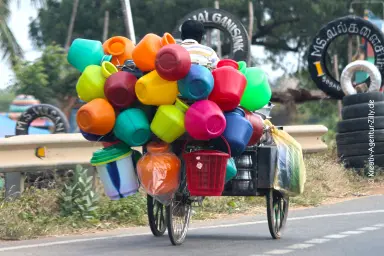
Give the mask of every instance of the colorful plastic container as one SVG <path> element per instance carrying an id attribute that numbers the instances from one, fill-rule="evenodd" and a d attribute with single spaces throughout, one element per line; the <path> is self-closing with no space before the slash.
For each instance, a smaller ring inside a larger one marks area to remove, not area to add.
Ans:
<path id="1" fill-rule="evenodd" d="M 106 79 L 114 73 L 118 72 L 117 68 L 113 64 L 109 62 L 102 62 L 102 66 L 94 65 L 87 66 L 84 71 L 81 75 L 76 85 L 76 90 L 78 95 L 80 99 L 86 102 L 89 102 L 94 99 L 99 98 L 105 98 L 104 87 Z"/>
<path id="2" fill-rule="evenodd" d="M 128 72 L 120 71 L 111 75 L 106 81 L 104 87 L 104 93 L 106 97 L 113 107 L 118 109 L 122 109 L 130 107 L 137 99 L 135 91 L 135 85 L 138 79 L 134 75 Z"/>
<path id="3" fill-rule="evenodd" d="M 147 193 L 153 196 L 157 196 L 166 195 L 170 193 L 173 193 L 178 189 L 180 180 L 180 170 L 181 162 L 179 158 L 174 154 L 170 150 L 169 144 L 162 142 L 150 142 L 146 147 L 148 152 L 142 157 L 140 159 L 137 164 L 137 172 L 142 186 Z"/>
<path id="4" fill-rule="evenodd" d="M 212 91 L 214 87 L 214 79 L 210 70 L 203 66 L 195 64 L 192 64 L 189 72 L 186 77 L 182 79 L 177 82 L 178 89 L 182 97 L 191 100 L 198 100 L 207 99 L 209 95 Z"/>
<path id="5" fill-rule="evenodd" d="M 269 103 L 270 99 L 271 99 L 272 93 L 271 89 L 269 85 L 267 75 L 260 68 L 252 67 L 247 69 L 246 74 L 247 84 L 240 103 L 241 106 L 250 111 L 254 111 L 258 110 L 262 108 Z"/>
<path id="6" fill-rule="evenodd" d="M 247 146 L 251 137 L 253 132 L 251 123 L 245 118 L 245 112 L 241 108 L 237 108 L 231 112 L 225 113 L 226 124 L 226 128 L 223 134 L 223 136 L 227 141 L 230 147 L 231 151 L 231 156 L 234 157 L 239 156 L 243 153 Z M 217 148 L 223 149 L 225 148 L 223 143 L 220 143 L 221 147 L 220 146 Z M 214 143 L 222 142 L 217 139 Z"/>
<path id="7" fill-rule="evenodd" d="M 101 142 L 116 142 L 117 140 L 118 139 L 114 136 L 113 132 L 111 132 L 105 135 L 97 135 L 85 132 L 80 129 L 80 132 L 86 140 L 90 141 Z"/>
<path id="8" fill-rule="evenodd" d="M 119 143 L 97 151 L 95 151 L 91 160 L 91 164 L 96 167 L 104 188 L 105 194 L 112 200 L 117 200 L 134 194 L 138 191 L 139 187 L 138 177 L 136 175 L 133 161 L 131 148 L 123 143 Z"/>
<path id="9" fill-rule="evenodd" d="M 190 106 L 186 113 L 185 118 L 185 126 L 186 130 L 190 136 L 197 140 L 208 140 L 219 137 L 224 131 L 226 126 L 226 121 L 223 113 L 216 103 L 208 100 L 202 100 L 196 102 Z"/>
<path id="10" fill-rule="evenodd" d="M 238 65 L 235 61 L 228 59 L 223 59 L 218 62 L 216 69 L 211 72 L 214 78 L 214 87 L 208 99 L 215 102 L 223 111 L 230 111 L 237 107 L 239 104 L 245 89 L 247 82 L 245 77 L 238 69 Z"/>
<path id="11" fill-rule="evenodd" d="M 180 100 L 176 99 L 175 105 L 163 105 L 159 107 L 156 113 L 150 127 L 152 132 L 159 138 L 167 143 L 171 143 L 185 133 L 185 125 L 184 127 L 185 113 L 189 107 Z"/>
<path id="12" fill-rule="evenodd" d="M 68 62 L 77 69 L 81 72 L 84 72 L 85 68 L 90 65 L 100 65 L 104 61 L 110 61 L 113 57 L 110 55 L 105 55 L 102 45 L 100 41 L 77 38 L 72 43 L 69 49 L 67 57 Z"/>
<path id="13" fill-rule="evenodd" d="M 138 79 L 142 77 L 143 76 L 143 72 L 137 68 L 133 60 L 129 60 L 125 61 L 125 64 L 121 71 L 132 73 Z"/>
<path id="14" fill-rule="evenodd" d="M 145 114 L 142 110 L 134 108 L 130 108 L 121 112 L 117 117 L 116 122 L 114 129 L 114 133 L 117 138 L 130 146 L 141 146 L 145 144 L 149 140 L 151 135 L 149 123 L 147 118 Z"/>
<path id="15" fill-rule="evenodd" d="M 191 67 L 191 60 L 189 52 L 183 47 L 179 45 L 175 44 L 170 44 L 165 46 L 160 49 L 156 56 L 155 67 L 160 77 L 166 80 L 171 81 L 176 81 L 184 78 L 188 73 Z"/>
<path id="16" fill-rule="evenodd" d="M 132 52 L 135 46 L 132 41 L 125 37 L 121 36 L 115 36 L 108 39 L 108 40 L 103 43 L 103 48 L 105 53 L 111 55 L 112 55 L 112 57 L 111 61 L 114 65 L 118 65 L 120 66 L 124 64 L 126 60 L 132 59 Z"/>
<path id="17" fill-rule="evenodd" d="M 164 79 L 159 76 L 156 69 L 140 78 L 137 82 L 135 86 L 135 92 L 137 97 L 143 104 L 148 105 L 160 106 L 161 105 L 172 105 L 176 100 L 178 94 L 177 81 L 168 81 Z"/>
<path id="18" fill-rule="evenodd" d="M 246 119 L 251 123 L 252 127 L 252 135 L 248 143 L 248 146 L 250 146 L 254 145 L 259 142 L 263 134 L 264 130 L 264 124 L 262 119 L 261 116 L 258 115 L 244 109 Z"/>
<path id="19" fill-rule="evenodd" d="M 76 120 L 78 125 L 80 129 L 87 133 L 98 135 L 103 135 L 107 134 L 112 131 L 116 121 L 115 116 L 115 112 L 113 108 L 107 100 L 103 99 L 94 99 L 81 107 L 78 111 L 76 116 Z"/>
<path id="20" fill-rule="evenodd" d="M 225 183 L 226 183 L 235 177 L 237 173 L 237 170 L 234 159 L 233 158 L 229 158 L 227 164 L 226 170 Z"/>
<path id="21" fill-rule="evenodd" d="M 170 33 L 165 33 L 162 38 L 155 34 L 150 33 L 145 35 L 132 51 L 132 56 L 133 60 L 138 68 L 143 72 L 155 70 L 155 64 L 156 56 L 160 49 L 164 46 L 177 43 Z"/>
<path id="22" fill-rule="evenodd" d="M 245 61 L 239 61 L 238 64 L 238 70 L 244 75 L 246 75 L 247 67 L 247 65 Z"/>

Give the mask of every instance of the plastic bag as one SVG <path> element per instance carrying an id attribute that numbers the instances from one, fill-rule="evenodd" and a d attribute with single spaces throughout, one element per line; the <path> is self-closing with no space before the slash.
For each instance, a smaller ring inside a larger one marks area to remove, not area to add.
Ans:
<path id="1" fill-rule="evenodd" d="M 274 189 L 278 190 L 291 196 L 296 196 L 304 192 L 304 186 L 306 179 L 306 170 L 303 157 L 302 148 L 300 144 L 292 137 L 286 132 L 282 130 L 277 129 L 269 120 L 264 120 L 265 124 L 271 127 L 271 134 L 274 141 L 277 147 L 278 153 L 278 158 L 275 175 L 274 184 Z"/>
<path id="2" fill-rule="evenodd" d="M 147 145 L 148 153 L 144 154 L 137 163 L 137 173 L 142 186 L 146 193 L 157 199 L 160 202 L 166 205 L 171 201 L 180 184 L 180 176 L 181 162 L 179 158 L 169 150 L 169 144 L 161 142 L 152 142 Z"/>

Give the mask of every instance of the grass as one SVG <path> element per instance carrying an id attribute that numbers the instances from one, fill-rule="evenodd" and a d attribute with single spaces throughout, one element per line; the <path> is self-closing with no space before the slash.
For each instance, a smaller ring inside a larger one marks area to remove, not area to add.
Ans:
<path id="1" fill-rule="evenodd" d="M 58 235 L 133 226 L 147 225 L 146 204 L 146 196 L 142 191 L 133 196 L 117 201 L 111 201 L 106 197 L 102 195 L 93 219 L 87 220 L 75 215 L 64 217 L 60 214 L 59 199 L 60 189 L 36 189 L 32 187 L 26 190 L 21 197 L 10 202 L 0 198 L 0 239 L 27 239 L 50 235 Z M 292 207 L 309 206 L 317 206 L 329 200 L 337 199 L 365 193 L 370 186 L 367 179 L 343 168 L 337 161 L 331 151 L 325 154 L 317 154 L 305 155 L 305 159 L 307 174 L 307 179 L 304 194 L 290 199 Z M 205 200 L 202 207 L 197 208 L 193 219 L 208 219 L 220 217 L 224 215 L 250 213 L 248 214 L 265 213 L 265 199 L 260 197 L 212 197 Z M 375 184 L 382 184 L 384 176 L 378 176 Z M 101 195 L 102 188 L 99 184 L 97 191 Z"/>

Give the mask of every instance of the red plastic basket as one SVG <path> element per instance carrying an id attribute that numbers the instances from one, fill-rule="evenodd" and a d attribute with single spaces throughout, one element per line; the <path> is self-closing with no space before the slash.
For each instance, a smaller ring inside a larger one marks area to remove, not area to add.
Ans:
<path id="1" fill-rule="evenodd" d="M 225 138 L 221 136 L 228 148 L 228 153 L 215 150 L 199 150 L 187 153 L 183 153 L 183 157 L 185 161 L 187 184 L 191 196 L 221 196 L 224 189 L 227 162 L 231 154 L 229 145 Z"/>

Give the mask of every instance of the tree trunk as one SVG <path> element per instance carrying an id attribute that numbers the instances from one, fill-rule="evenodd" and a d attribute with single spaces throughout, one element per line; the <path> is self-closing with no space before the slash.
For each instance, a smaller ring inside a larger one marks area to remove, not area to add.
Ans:
<path id="1" fill-rule="evenodd" d="M 70 21 L 68 30 L 66 42 L 65 47 L 65 49 L 67 52 L 70 46 L 72 36 L 74 25 L 76 19 L 79 2 L 79 0 L 74 0 L 72 12 Z"/>
<path id="2" fill-rule="evenodd" d="M 216 30 L 217 34 L 217 43 L 218 47 L 217 48 L 217 54 L 220 59 L 222 58 L 222 53 L 221 38 L 221 34 L 220 30 Z M 219 9 L 220 7 L 219 0 L 215 0 L 215 4 L 214 2 L 215 9 Z"/>
<path id="3" fill-rule="evenodd" d="M 249 10 L 249 21 L 248 30 L 249 42 L 251 45 L 252 41 L 253 30 L 254 18 L 253 1 L 251 0 L 249 0 L 248 8 Z M 248 60 L 248 61 L 247 65 L 250 66 L 252 58 L 250 57 Z"/>
<path id="4" fill-rule="evenodd" d="M 108 38 L 109 21 L 109 11 L 107 10 L 105 10 L 104 24 L 103 31 L 103 42 L 105 42 Z"/>
<path id="5" fill-rule="evenodd" d="M 129 23 L 127 12 L 127 8 L 125 0 L 120 0 L 122 10 L 123 14 L 124 25 L 125 27 L 126 33 L 126 37 L 129 38 L 130 38 Z"/>

